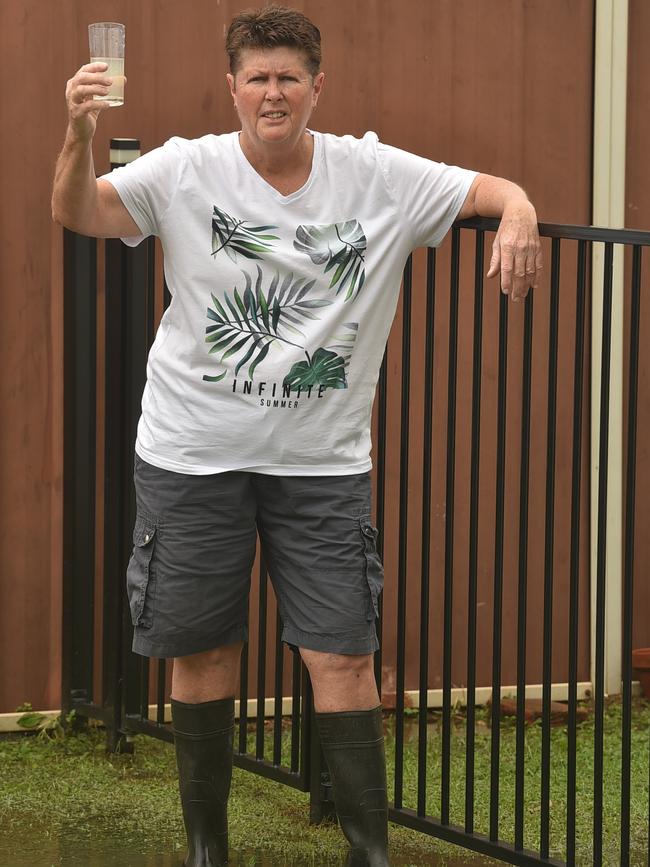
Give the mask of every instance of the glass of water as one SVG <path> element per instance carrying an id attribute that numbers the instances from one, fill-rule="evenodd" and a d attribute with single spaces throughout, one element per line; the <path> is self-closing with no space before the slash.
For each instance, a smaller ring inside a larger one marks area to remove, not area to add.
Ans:
<path id="1" fill-rule="evenodd" d="M 90 62 L 104 62 L 109 67 L 104 74 L 114 80 L 107 95 L 94 95 L 95 100 L 107 101 L 112 106 L 118 106 L 124 104 L 124 61 L 125 39 L 125 25 L 111 22 L 91 23 L 88 28 L 89 32 Z"/>

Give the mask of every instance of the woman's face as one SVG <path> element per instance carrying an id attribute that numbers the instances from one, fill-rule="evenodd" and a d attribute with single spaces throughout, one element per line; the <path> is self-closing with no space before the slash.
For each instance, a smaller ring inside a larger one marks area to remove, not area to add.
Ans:
<path id="1" fill-rule="evenodd" d="M 322 72 L 312 77 L 306 65 L 306 59 L 303 51 L 286 47 L 264 50 L 245 49 L 240 55 L 240 65 L 235 75 L 227 74 L 232 97 L 242 125 L 242 145 L 264 150 L 271 146 L 283 144 L 293 148 L 300 142 L 322 87 L 324 76 Z"/>

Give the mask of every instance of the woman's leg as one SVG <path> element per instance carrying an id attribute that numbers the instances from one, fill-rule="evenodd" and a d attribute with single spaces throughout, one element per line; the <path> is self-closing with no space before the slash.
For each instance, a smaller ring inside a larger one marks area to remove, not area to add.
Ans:
<path id="1" fill-rule="evenodd" d="M 179 787 L 188 843 L 188 853 L 184 867 L 216 867 L 227 863 L 228 855 L 227 806 L 232 772 L 234 718 L 234 697 L 238 682 L 240 657 L 243 643 L 238 643 L 174 659 L 171 706 L 179 779 Z"/>
<path id="2" fill-rule="evenodd" d="M 387 794 L 382 715 L 374 676 L 373 655 L 347 655 L 324 653 L 302 648 L 301 655 L 309 670 L 313 688 L 317 723 L 324 755 L 329 769 L 337 812 L 341 827 L 351 847 L 346 864 L 373 867 L 388 867 L 387 808 Z"/>
<path id="3" fill-rule="evenodd" d="M 243 641 L 222 647 L 218 647 L 205 652 L 174 658 L 171 695 L 174 700 L 189 703 L 205 702 L 235 696 L 239 683 L 240 661 Z"/>
<path id="4" fill-rule="evenodd" d="M 377 707 L 380 702 L 374 674 L 374 654 L 351 655 L 328 653 L 300 648 L 300 654 L 308 669 L 314 694 L 315 709 L 317 713 L 356 710 L 365 710 Z"/>

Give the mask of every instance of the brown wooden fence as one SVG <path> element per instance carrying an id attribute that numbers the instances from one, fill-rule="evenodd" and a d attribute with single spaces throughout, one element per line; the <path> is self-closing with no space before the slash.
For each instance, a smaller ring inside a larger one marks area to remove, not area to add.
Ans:
<path id="1" fill-rule="evenodd" d="M 593 0 L 493 0 L 410 0 L 400 5 L 383 0 L 356 2 L 306 0 L 298 5 L 322 27 L 327 84 L 312 125 L 323 130 L 358 134 L 374 128 L 384 141 L 430 157 L 513 178 L 525 186 L 544 221 L 590 223 Z M 65 130 L 64 83 L 87 56 L 86 24 L 106 17 L 106 6 L 94 0 L 44 5 L 33 0 L 4 0 L 0 7 L 0 61 L 6 85 L 0 105 L 0 127 L 3 134 L 0 279 L 3 315 L 0 319 L 0 387 L 2 391 L 0 574 L 0 713 L 26 700 L 41 708 L 60 706 L 63 392 L 62 233 L 50 220 L 49 202 L 53 167 Z M 138 136 L 147 151 L 174 134 L 188 137 L 235 128 L 236 122 L 225 85 L 224 28 L 234 12 L 252 3 L 203 0 L 181 6 L 165 0 L 114 0 L 110 16 L 127 24 L 127 105 L 103 117 L 95 148 L 98 172 L 108 169 L 108 140 L 113 136 Z M 628 177 L 629 226 L 650 227 L 650 172 L 645 154 L 650 122 L 644 107 L 648 104 L 650 12 L 644 0 L 631 0 Z M 568 458 L 568 420 L 560 394 L 559 463 Z M 440 490 L 431 532 L 437 556 L 444 519 L 444 496 Z M 467 496 L 467 441 L 458 446 L 459 496 Z M 486 325 L 486 365 L 496 364 L 495 323 Z M 650 598 L 647 583 L 637 582 L 637 606 L 648 612 Z M 649 618 L 640 617 L 635 643 L 650 643 Z M 650 540 L 641 539 L 635 556 L 650 568 Z M 567 519 L 569 505 L 560 486 L 557 495 L 558 521 Z M 533 397 L 532 418 L 543 414 L 545 396 L 542 390 Z M 396 565 L 388 559 L 386 605 L 395 604 L 390 579 Z M 462 520 L 455 531 L 459 553 L 467 544 Z M 557 658 L 566 659 L 565 635 L 557 635 Z M 650 408 L 645 400 L 640 407 L 640 425 L 647 424 Z M 482 543 L 482 564 L 490 564 L 490 542 Z M 422 346 L 421 317 L 416 317 L 414 340 Z M 505 561 L 513 568 L 516 548 L 508 543 Z M 649 370 L 641 370 L 641 394 L 647 394 Z M 648 444 L 639 443 L 639 461 L 648 463 Z M 391 336 L 391 346 L 400 343 L 399 317 Z M 486 597 L 480 616 L 490 622 L 490 600 Z M 542 538 L 541 526 L 532 521 L 531 540 Z M 568 551 L 559 543 L 555 555 L 560 566 Z M 394 383 L 400 382 L 399 364 L 387 372 Z M 485 393 L 485 413 L 490 413 L 495 394 Z M 518 411 L 513 401 L 509 425 L 516 429 Z M 413 423 L 414 453 L 420 436 L 417 418 Z M 469 437 L 461 406 L 458 429 Z M 512 346 L 512 364 L 519 364 L 520 348 Z M 507 506 L 512 509 L 516 482 L 513 478 Z M 487 640 L 489 628 L 479 625 L 479 641 Z M 97 311 L 101 326 L 103 298 L 100 286 Z M 560 329 L 572 330 L 570 309 Z M 442 358 L 436 376 L 444 383 L 445 366 Z M 399 424 L 389 406 L 389 430 Z M 543 342 L 544 316 L 535 321 Z M 387 489 L 395 489 L 396 477 L 389 473 Z M 417 558 L 417 529 L 410 545 Z M 486 498 L 495 482 L 486 476 Z M 531 677 L 540 660 L 531 657 Z M 461 328 L 460 347 L 468 341 Z M 642 499 L 650 485 L 639 486 Z M 435 419 L 443 431 L 444 416 Z"/>

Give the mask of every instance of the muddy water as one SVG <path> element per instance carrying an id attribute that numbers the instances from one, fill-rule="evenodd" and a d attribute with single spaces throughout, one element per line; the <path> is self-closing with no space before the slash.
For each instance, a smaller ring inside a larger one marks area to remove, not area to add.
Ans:
<path id="1" fill-rule="evenodd" d="M 56 839 L 44 837 L 27 837 L 24 833 L 12 836 L 12 832 L 4 828 L 0 836 L 0 864 L 7 867 L 182 867 L 184 852 L 141 854 L 137 842 L 121 839 L 104 841 L 99 846 L 91 841 L 79 841 L 71 830 L 69 835 Z M 430 860 L 392 859 L 393 867 L 418 867 L 428 865 L 439 867 L 459 867 L 463 865 L 480 865 L 496 863 L 476 859 L 468 853 L 467 858 L 455 859 L 432 856 Z M 229 867 L 286 867 L 286 861 L 281 861 L 260 853 L 232 852 Z M 335 862 L 329 860 L 321 864 L 299 865 L 295 861 L 292 867 L 335 867 Z"/>
<path id="2" fill-rule="evenodd" d="M 140 855 L 122 851 L 98 853 L 86 852 L 64 856 L 42 852 L 30 854 L 25 853 L 21 856 L 12 855 L 7 861 L 0 849 L 3 859 L 2 863 L 12 867 L 77 867 L 151 867 L 182 867 L 182 857 L 166 855 Z M 430 865 L 437 867 L 460 867 L 460 865 L 481 865 L 488 862 L 469 860 L 452 860 L 436 858 L 428 861 L 420 860 L 391 860 L 393 867 L 424 867 Z M 286 861 L 271 860 L 268 856 L 242 855 L 233 854 L 229 862 L 229 867 L 286 867 Z M 335 867 L 334 862 L 328 861 L 326 865 L 300 865 L 296 862 L 292 862 L 292 867 Z"/>
<path id="3" fill-rule="evenodd" d="M 48 857 L 43 853 L 26 857 L 18 856 L 17 861 L 14 857 L 2 863 L 16 867 L 68 867 L 68 865 L 84 865 L 84 867 L 182 867 L 182 858 L 166 855 L 137 855 L 122 851 L 111 853 L 81 853 L 62 858 L 60 856 Z M 274 860 L 264 856 L 238 856 L 234 853 L 229 862 L 229 867 L 286 867 L 286 862 Z M 434 859 L 430 861 L 392 860 L 391 864 L 395 867 L 418 867 L 426 865 L 435 865 L 435 867 L 459 867 L 463 865 L 480 865 L 485 862 Z M 328 861 L 326 865 L 300 865 L 296 862 L 292 862 L 292 867 L 335 867 L 334 862 Z"/>

